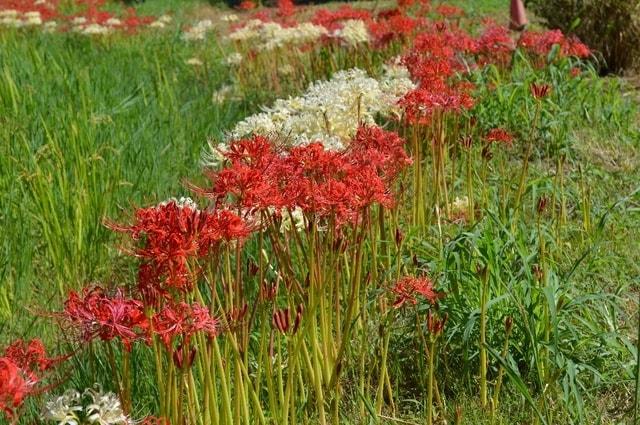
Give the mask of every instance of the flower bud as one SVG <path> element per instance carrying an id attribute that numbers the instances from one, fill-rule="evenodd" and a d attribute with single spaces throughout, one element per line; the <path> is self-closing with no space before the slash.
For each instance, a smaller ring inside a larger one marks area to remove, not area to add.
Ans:
<path id="1" fill-rule="evenodd" d="M 513 326 L 513 319 L 511 316 L 507 316 L 505 320 L 505 330 L 507 334 L 510 334 Z"/>
<path id="2" fill-rule="evenodd" d="M 538 199 L 537 204 L 537 210 L 538 214 L 542 214 L 545 210 L 548 203 L 548 199 L 546 196 L 542 196 Z"/>
<path id="3" fill-rule="evenodd" d="M 404 235 L 402 231 L 398 228 L 396 228 L 395 235 L 395 242 L 397 247 L 401 247 L 400 246 L 404 238 Z"/>

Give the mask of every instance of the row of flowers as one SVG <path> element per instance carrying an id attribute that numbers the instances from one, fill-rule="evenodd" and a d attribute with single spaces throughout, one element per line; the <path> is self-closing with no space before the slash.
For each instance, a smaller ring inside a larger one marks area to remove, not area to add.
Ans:
<path id="1" fill-rule="evenodd" d="M 26 27 L 41 27 L 45 32 L 64 31 L 70 31 L 88 35 L 105 34 L 116 32 L 123 32 L 132 33 L 143 28 L 163 28 L 171 22 L 171 16 L 165 15 L 158 18 L 150 16 L 138 16 L 134 8 L 127 8 L 121 16 L 116 15 L 106 9 L 106 0 L 74 0 L 75 6 L 69 10 L 68 6 L 59 0 L 0 0 L 0 26 L 19 28 Z"/>

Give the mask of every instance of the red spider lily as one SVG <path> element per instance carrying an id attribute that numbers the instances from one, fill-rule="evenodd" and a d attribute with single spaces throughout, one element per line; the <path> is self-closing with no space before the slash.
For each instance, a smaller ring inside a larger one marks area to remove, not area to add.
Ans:
<path id="1" fill-rule="evenodd" d="M 292 0 L 277 0 L 278 15 L 282 17 L 287 17 L 291 16 L 295 14 L 295 8 L 294 4 Z"/>
<path id="2" fill-rule="evenodd" d="M 22 404 L 25 398 L 33 392 L 34 383 L 24 379 L 23 372 L 14 362 L 9 359 L 4 357 L 0 357 L 0 412 L 4 412 L 7 417 L 11 419 L 15 417 L 16 411 Z"/>
<path id="3" fill-rule="evenodd" d="M 562 32 L 558 30 L 553 30 L 540 33 L 528 31 L 522 34 L 517 45 L 530 53 L 541 56 L 545 56 L 550 52 L 554 45 L 559 45 L 559 52 L 559 56 L 573 56 L 581 58 L 588 58 L 591 54 L 590 49 L 576 38 L 566 38 Z"/>
<path id="4" fill-rule="evenodd" d="M 442 59 L 455 60 L 457 62 L 456 56 L 462 54 L 475 52 L 478 48 L 477 42 L 466 33 L 456 28 L 450 28 L 446 22 L 436 22 L 430 29 L 431 33 L 424 33 L 417 37 L 414 43 L 414 50 L 428 56 Z"/>
<path id="5" fill-rule="evenodd" d="M 245 0 L 241 2 L 238 7 L 241 10 L 251 10 L 256 8 L 257 7 L 255 3 L 252 1 L 249 0 Z"/>
<path id="6" fill-rule="evenodd" d="M 432 280 L 426 276 L 420 277 L 405 276 L 396 282 L 391 291 L 397 296 L 393 306 L 398 309 L 407 303 L 414 305 L 418 303 L 416 297 L 418 294 L 424 297 L 429 303 L 433 304 L 444 295 L 434 290 L 434 285 Z"/>
<path id="7" fill-rule="evenodd" d="M 550 92 L 551 91 L 551 87 L 547 84 L 540 84 L 532 83 L 530 86 L 530 90 L 534 98 L 538 99 L 542 99 L 546 97 Z"/>
<path id="8" fill-rule="evenodd" d="M 134 251 L 136 255 L 145 259 L 144 281 L 141 286 L 148 288 L 150 283 L 161 283 L 164 287 L 187 291 L 193 287 L 193 275 L 197 270 L 189 270 L 189 260 L 206 256 L 223 241 L 242 240 L 249 234 L 249 229 L 238 216 L 226 210 L 202 211 L 189 204 L 180 205 L 175 200 L 156 206 L 137 210 L 134 225 L 123 226 L 112 223 L 106 223 L 113 230 L 129 233 L 133 240 L 143 242 L 141 247 Z"/>
<path id="9" fill-rule="evenodd" d="M 134 8 L 126 8 L 126 15 L 122 19 L 122 28 L 126 30 L 130 33 L 135 33 L 138 28 L 142 27 L 151 23 L 155 21 L 155 17 L 149 16 L 138 16 Z"/>
<path id="10" fill-rule="evenodd" d="M 403 57 L 403 62 L 407 67 L 412 77 L 424 87 L 434 84 L 442 84 L 457 71 L 466 73 L 466 67 L 460 59 L 463 54 L 478 52 L 478 43 L 462 31 L 449 28 L 447 23 L 438 23 L 432 28 L 416 37 L 411 51 Z"/>
<path id="11" fill-rule="evenodd" d="M 514 138 L 512 134 L 504 129 L 500 128 L 494 128 L 489 131 L 485 136 L 485 140 L 489 142 L 499 142 L 504 143 L 510 146 L 513 142 Z"/>
<path id="12" fill-rule="evenodd" d="M 402 9 L 406 9 L 411 7 L 415 2 L 415 0 L 398 0 L 398 7 Z"/>
<path id="13" fill-rule="evenodd" d="M 404 108 L 405 117 L 406 121 L 413 124 L 426 124 L 430 123 L 433 115 L 437 111 L 457 114 L 466 109 L 470 109 L 474 104 L 473 98 L 469 94 L 467 85 L 450 86 L 442 82 L 426 87 L 422 86 L 407 93 L 398 103 Z"/>
<path id="14" fill-rule="evenodd" d="M 569 39 L 569 44 L 566 48 L 565 53 L 569 56 L 574 56 L 580 58 L 588 58 L 592 53 L 591 49 L 585 44 L 581 42 L 576 38 Z"/>
<path id="15" fill-rule="evenodd" d="M 384 17 L 379 17 L 374 21 L 369 22 L 368 29 L 372 37 L 374 47 L 378 48 L 382 48 L 386 46 L 394 40 L 398 39 L 403 40 L 409 38 L 416 30 L 420 24 L 420 20 L 412 18 L 408 16 L 398 14 Z"/>
<path id="16" fill-rule="evenodd" d="M 303 147 L 293 148 L 283 160 L 289 177 L 283 190 L 286 199 L 290 200 L 287 209 L 292 210 L 298 207 L 315 218 L 331 217 L 336 225 L 357 220 L 362 210 L 375 202 L 388 206 L 393 202 L 387 186 L 372 164 L 359 163 L 357 155 L 353 155 L 349 152 L 341 153 L 326 151 L 322 145 L 316 143 Z"/>
<path id="17" fill-rule="evenodd" d="M 263 210 L 268 208 L 281 206 L 284 202 L 276 186 L 272 184 L 272 173 L 268 171 L 269 166 L 250 165 L 237 161 L 228 168 L 208 174 L 213 184 L 211 190 L 200 192 L 205 196 L 212 198 L 217 203 L 226 201 L 244 209 L 257 210 Z"/>
<path id="18" fill-rule="evenodd" d="M 400 171 L 412 164 L 411 160 L 404 149 L 405 141 L 394 132 L 387 131 L 377 126 L 371 126 L 361 125 L 358 129 L 350 145 L 351 153 L 357 158 L 359 163 L 369 163 L 377 169 L 378 173 L 384 180 L 389 182 L 395 178 Z"/>
<path id="19" fill-rule="evenodd" d="M 63 358 L 48 358 L 44 346 L 40 340 L 35 339 L 28 342 L 21 340 L 15 341 L 5 349 L 4 356 L 0 357 L 0 417 L 3 412 L 10 419 L 14 419 L 17 415 L 17 411 L 27 396 L 46 391 L 48 387 L 37 386 L 44 378 L 43 373 Z"/>
<path id="20" fill-rule="evenodd" d="M 189 304 L 182 302 L 180 303 L 166 305 L 161 311 L 153 316 L 152 321 L 153 331 L 168 348 L 172 347 L 175 341 L 180 338 L 183 346 L 188 346 L 191 337 L 197 333 L 202 332 L 206 335 L 213 338 L 221 334 L 222 328 L 218 319 L 211 316 L 208 308 L 200 306 L 199 304 Z"/>
<path id="21" fill-rule="evenodd" d="M 274 21 L 274 17 L 270 10 L 266 9 L 265 9 L 255 12 L 250 15 L 250 19 L 253 19 L 258 20 L 264 22 L 270 22 Z M 245 23 L 238 24 L 237 26 L 232 26 L 232 31 L 234 31 L 239 28 L 243 27 L 246 25 L 246 21 Z"/>
<path id="22" fill-rule="evenodd" d="M 443 59 L 435 57 L 426 57 L 420 53 L 411 53 L 402 58 L 403 63 L 407 68 L 413 80 L 419 82 L 421 87 L 432 87 L 430 86 L 442 87 L 445 85 L 445 81 L 455 73 L 457 65 L 455 60 Z"/>
<path id="23" fill-rule="evenodd" d="M 478 40 L 478 45 L 479 61 L 481 64 L 494 63 L 504 67 L 508 65 L 511 60 L 512 54 L 515 48 L 515 44 L 509 34 L 508 28 L 504 26 L 491 25 L 486 28 Z"/>
<path id="24" fill-rule="evenodd" d="M 575 78 L 581 75 L 582 73 L 581 69 L 576 67 L 572 67 L 570 71 L 570 76 L 574 78 Z"/>
<path id="25" fill-rule="evenodd" d="M 5 349 L 5 358 L 9 359 L 19 368 L 32 380 L 36 380 L 37 374 L 50 368 L 57 360 L 48 358 L 46 352 L 44 345 L 39 339 L 35 339 L 28 342 L 22 340 L 18 340 L 14 342 Z"/>
<path id="26" fill-rule="evenodd" d="M 348 5 L 343 5 L 336 10 L 320 9 L 315 13 L 311 20 L 312 23 L 326 27 L 328 30 L 333 31 L 339 29 L 341 26 L 341 21 L 352 20 L 361 20 L 366 22 L 370 21 L 372 17 L 371 12 L 364 9 L 355 9 Z"/>
<path id="27" fill-rule="evenodd" d="M 390 191 L 384 181 L 379 175 L 374 167 L 354 167 L 349 173 L 348 177 L 344 181 L 345 189 L 352 192 L 346 196 L 350 199 L 349 207 L 355 213 L 364 209 L 373 204 L 378 204 L 390 208 L 394 205 L 394 201 Z M 338 205 L 342 202 L 338 201 Z"/>
<path id="28" fill-rule="evenodd" d="M 118 289 L 113 296 L 107 295 L 103 289 L 99 287 L 84 288 L 81 294 L 70 292 L 61 316 L 79 329 L 82 337 L 86 342 L 97 338 L 106 342 L 115 339 L 121 340 L 126 349 L 130 350 L 134 342 L 139 340 L 146 341 L 148 337 L 148 322 L 144 313 L 144 307 L 141 301 L 125 297 L 122 290 Z"/>
<path id="29" fill-rule="evenodd" d="M 445 4 L 441 4 L 436 8 L 436 12 L 446 18 L 451 18 L 460 17 L 464 15 L 464 10 L 455 6 Z"/>
<path id="30" fill-rule="evenodd" d="M 210 171 L 206 173 L 213 186 L 209 189 L 193 188 L 197 192 L 213 200 L 217 204 L 229 202 L 239 208 L 251 211 L 262 210 L 272 207 L 280 208 L 284 202 L 278 187 L 274 181 L 281 160 L 272 142 L 263 136 L 254 136 L 249 139 L 238 140 L 231 143 L 225 157 L 230 161 L 230 165 L 219 171 Z"/>

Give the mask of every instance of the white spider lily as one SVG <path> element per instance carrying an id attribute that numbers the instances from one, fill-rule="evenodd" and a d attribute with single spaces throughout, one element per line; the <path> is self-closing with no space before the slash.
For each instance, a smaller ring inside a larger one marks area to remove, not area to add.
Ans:
<path id="1" fill-rule="evenodd" d="M 64 394 L 45 403 L 41 416 L 44 421 L 54 421 L 59 425 L 79 425 L 80 419 L 78 416 L 78 412 L 82 412 L 84 410 L 81 404 L 80 395 L 76 390 L 67 390 Z"/>
<path id="2" fill-rule="evenodd" d="M 84 395 L 91 399 L 91 403 L 85 407 L 86 419 L 89 424 L 105 425 L 127 425 L 133 422 L 124 414 L 119 398 L 113 393 L 103 393 L 99 386 L 95 389 L 89 389 L 85 390 Z"/>

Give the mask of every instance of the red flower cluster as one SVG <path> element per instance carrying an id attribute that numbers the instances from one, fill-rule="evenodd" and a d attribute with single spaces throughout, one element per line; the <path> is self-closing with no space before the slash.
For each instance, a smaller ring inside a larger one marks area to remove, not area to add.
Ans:
<path id="1" fill-rule="evenodd" d="M 281 17 L 288 17 L 294 15 L 296 11 L 295 10 L 295 6 L 293 1 L 291 0 L 277 0 L 278 15 Z"/>
<path id="2" fill-rule="evenodd" d="M 123 226 L 112 223 L 107 224 L 114 230 L 128 233 L 134 241 L 141 241 L 142 245 L 134 254 L 144 259 L 140 272 L 140 290 L 154 298 L 165 290 L 172 289 L 187 291 L 193 287 L 193 276 L 198 270 L 189 269 L 189 260 L 206 256 L 222 242 L 242 239 L 249 234 L 249 230 L 241 218 L 227 210 L 202 211 L 193 205 L 185 203 L 184 206 L 173 200 L 153 207 L 137 209 L 134 224 L 129 226 Z"/>
<path id="3" fill-rule="evenodd" d="M 368 28 L 373 40 L 373 48 L 384 48 L 392 41 L 398 39 L 405 41 L 411 38 L 424 24 L 424 20 L 419 18 L 414 18 L 405 14 L 399 9 L 392 9 L 382 11 L 377 14 L 375 19 L 370 20 L 367 24 Z"/>
<path id="4" fill-rule="evenodd" d="M 560 30 L 549 30 L 551 31 L 539 32 L 528 31 L 523 33 L 519 40 L 518 45 L 526 51 L 535 55 L 544 56 L 548 54 L 555 45 L 559 45 L 559 56 L 573 56 L 581 58 L 588 58 L 591 54 L 591 50 L 584 44 L 575 38 L 567 38 Z"/>
<path id="5" fill-rule="evenodd" d="M 0 356 L 0 410 L 11 419 L 15 414 L 15 410 L 21 406 L 24 400 L 32 392 L 33 385 L 24 379 L 22 371 L 10 360 Z"/>
<path id="6" fill-rule="evenodd" d="M 512 134 L 506 130 L 501 128 L 494 128 L 489 131 L 485 136 L 485 140 L 488 142 L 499 142 L 504 143 L 510 146 L 513 142 L 514 138 Z"/>
<path id="7" fill-rule="evenodd" d="M 436 12 L 444 17 L 449 18 L 455 18 L 460 17 L 464 15 L 464 10 L 455 6 L 445 4 L 441 4 L 436 8 Z"/>
<path id="8" fill-rule="evenodd" d="M 144 311 L 143 303 L 139 301 L 125 296 L 122 290 L 117 290 L 114 295 L 109 295 L 100 287 L 84 288 L 81 294 L 71 291 L 64 307 L 63 317 L 79 329 L 83 340 L 88 341 L 95 339 L 106 341 L 117 339 L 121 341 L 129 351 L 136 340 L 148 341 L 148 323 Z"/>
<path id="9" fill-rule="evenodd" d="M 405 276 L 396 282 L 391 291 L 396 295 L 396 299 L 393 305 L 395 308 L 399 308 L 408 303 L 413 305 L 417 304 L 417 295 L 420 295 L 433 305 L 442 295 L 434 290 L 434 285 L 431 279 L 425 276 L 421 277 Z"/>
<path id="10" fill-rule="evenodd" d="M 395 134 L 376 127 L 361 126 L 345 152 L 326 151 L 320 142 L 284 150 L 279 150 L 265 138 L 257 136 L 250 139 L 233 142 L 226 156 L 230 164 L 222 170 L 208 173 L 212 183 L 211 189 L 201 190 L 202 194 L 211 198 L 217 203 L 229 202 L 236 207 L 250 212 L 265 211 L 273 208 L 277 211 L 286 208 L 291 211 L 300 208 L 310 217 L 330 221 L 337 225 L 356 221 L 363 209 L 375 203 L 390 207 L 393 203 L 390 187 L 398 172 L 409 164 L 410 160 L 403 149 L 404 141 Z"/>
<path id="11" fill-rule="evenodd" d="M 40 340 L 36 339 L 28 342 L 18 340 L 5 349 L 4 355 L 0 357 L 0 413 L 4 413 L 10 419 L 15 417 L 18 409 L 27 397 L 40 391 L 38 384 L 43 380 L 43 373 L 56 363 L 55 359 L 48 359 L 44 346 Z"/>
<path id="12" fill-rule="evenodd" d="M 406 122 L 417 124 L 426 124 L 430 122 L 435 112 L 458 113 L 473 106 L 474 102 L 470 94 L 471 85 L 453 80 L 456 72 L 464 71 L 465 67 L 460 59 L 463 55 L 477 51 L 477 43 L 465 33 L 441 21 L 432 26 L 430 31 L 423 33 L 416 37 L 413 47 L 403 58 L 403 62 L 407 67 L 412 77 L 418 84 L 417 88 L 407 93 L 398 103 L 404 108 Z"/>
<path id="13" fill-rule="evenodd" d="M 404 107 L 405 118 L 409 123 L 418 124 L 429 124 L 435 112 L 453 113 L 458 114 L 464 110 L 472 108 L 474 104 L 474 99 L 468 92 L 470 87 L 465 84 L 450 85 L 441 81 L 428 86 L 420 86 L 416 89 L 409 92 L 400 100 L 399 104 Z"/>
<path id="14" fill-rule="evenodd" d="M 96 339 L 106 341 L 119 340 L 127 350 L 131 350 L 133 343 L 137 341 L 149 343 L 151 335 L 156 335 L 169 349 L 180 336 L 183 346 L 187 345 L 193 335 L 200 332 L 212 337 L 219 335 L 222 329 L 218 320 L 211 316 L 208 309 L 197 304 L 189 304 L 182 302 L 168 302 L 156 314 L 150 313 L 148 318 L 145 312 L 145 306 L 142 301 L 125 297 L 121 289 L 116 290 L 113 295 L 106 294 L 104 290 L 98 287 L 84 289 L 82 293 L 71 292 L 66 302 L 62 317 L 80 330 L 81 338 L 86 342 Z"/>
<path id="15" fill-rule="evenodd" d="M 107 25 L 107 21 L 108 21 L 117 17 L 110 12 L 103 9 L 105 1 L 101 0 L 94 1 L 85 1 L 87 8 L 83 13 L 75 16 L 75 18 L 80 17 L 87 19 L 87 24 L 92 24 Z M 134 8 L 126 8 L 124 16 L 118 17 L 120 24 L 116 25 L 109 25 L 112 27 L 130 32 L 134 32 L 140 27 L 149 24 L 155 20 L 155 18 L 151 16 L 146 16 L 142 17 L 137 15 Z"/>
<path id="16" fill-rule="evenodd" d="M 480 65 L 493 64 L 503 67 L 509 66 L 515 46 L 514 41 L 510 38 L 508 27 L 492 24 L 487 26 L 477 41 L 477 60 Z"/>
<path id="17" fill-rule="evenodd" d="M 168 348 L 172 347 L 177 338 L 181 338 L 182 346 L 187 346 L 192 336 L 197 333 L 202 332 L 209 337 L 213 338 L 219 335 L 222 329 L 219 320 L 210 315 L 209 309 L 198 304 L 188 304 L 181 302 L 182 303 L 169 304 L 165 305 L 163 309 L 153 317 L 152 321 L 153 331 Z"/>
<path id="18" fill-rule="evenodd" d="M 414 124 L 429 124 L 434 112 L 457 113 L 474 106 L 474 101 L 470 93 L 471 86 L 467 83 L 461 83 L 458 75 L 466 73 L 474 63 L 481 66 L 492 64 L 502 67 L 509 66 L 516 45 L 511 39 L 507 28 L 488 21 L 486 27 L 479 37 L 473 38 L 454 24 L 445 21 L 422 25 L 423 32 L 415 37 L 412 48 L 403 56 L 403 62 L 407 67 L 414 81 L 418 83 L 417 88 L 407 93 L 399 102 L 405 113 L 404 117 L 407 122 Z M 585 57 L 590 54 L 589 49 L 576 39 L 568 39 L 560 31 L 549 31 L 542 33 L 526 32 L 521 38 L 518 45 L 537 57 L 545 58 L 555 45 L 559 45 L 560 56 L 570 56 Z M 440 13 L 449 16 L 459 16 L 444 5 L 438 8 Z"/>
<path id="19" fill-rule="evenodd" d="M 372 19 L 372 15 L 370 11 L 363 9 L 356 9 L 348 5 L 342 5 L 337 9 L 333 10 L 325 9 L 326 8 L 318 9 L 310 21 L 314 24 L 323 26 L 331 31 L 341 28 L 342 22 L 349 20 L 361 20 L 367 22 Z"/>
<path id="20" fill-rule="evenodd" d="M 238 9 L 243 10 L 252 10 L 256 8 L 258 6 L 253 1 L 249 0 L 244 0 L 238 5 Z"/>

